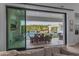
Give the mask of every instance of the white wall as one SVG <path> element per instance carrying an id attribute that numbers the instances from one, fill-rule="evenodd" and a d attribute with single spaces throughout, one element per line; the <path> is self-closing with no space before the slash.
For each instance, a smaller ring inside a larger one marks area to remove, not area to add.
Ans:
<path id="1" fill-rule="evenodd" d="M 5 10 L 6 6 L 6 5 L 19 7 L 28 8 L 37 9 L 44 10 L 55 11 L 59 12 L 63 12 L 67 13 L 67 41 L 68 45 L 70 45 L 75 44 L 77 40 L 75 40 L 74 35 L 75 37 L 74 33 L 74 30 L 71 32 L 69 30 L 69 20 L 73 20 L 73 23 L 75 19 L 74 12 L 74 11 L 60 10 L 51 8 L 41 7 L 28 5 L 14 4 L 0 4 L 0 50 L 6 50 L 6 8 Z M 74 25 L 73 24 L 73 29 L 74 29 Z"/>
<path id="2" fill-rule="evenodd" d="M 6 50 L 6 10 L 3 4 L 0 4 L 0 50 Z"/>
<path id="3" fill-rule="evenodd" d="M 78 26 L 79 24 L 79 14 L 76 15 L 75 13 L 75 29 L 77 24 Z M 79 43 L 79 34 L 77 35 L 75 35 L 75 39 L 77 40 L 77 43 Z"/>
<path id="4" fill-rule="evenodd" d="M 50 6 L 59 7 L 71 9 L 74 9 L 76 11 L 74 12 L 79 12 L 79 3 L 50 3 L 46 4 L 42 3 L 43 4 L 39 3 L 39 5 L 43 5 Z M 62 7 L 62 6 L 63 6 L 64 7 Z"/>

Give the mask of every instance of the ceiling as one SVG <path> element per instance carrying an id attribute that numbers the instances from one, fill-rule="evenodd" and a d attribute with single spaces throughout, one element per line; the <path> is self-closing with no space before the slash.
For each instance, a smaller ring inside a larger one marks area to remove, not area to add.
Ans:
<path id="1" fill-rule="evenodd" d="M 43 17 L 47 18 L 60 19 L 64 19 L 64 14 L 54 13 L 43 12 L 35 11 L 31 11 L 27 10 L 26 13 L 27 17 L 28 16 L 41 17 L 39 18 Z"/>
<path id="2" fill-rule="evenodd" d="M 34 4 L 41 5 L 50 6 L 63 8 L 73 9 L 77 12 L 79 12 L 79 3 L 36 3 Z"/>
<path id="3" fill-rule="evenodd" d="M 40 21 L 44 22 L 42 21 L 47 22 L 64 22 L 64 19 L 51 18 L 43 17 L 30 16 L 27 16 L 26 19 L 28 21 Z"/>

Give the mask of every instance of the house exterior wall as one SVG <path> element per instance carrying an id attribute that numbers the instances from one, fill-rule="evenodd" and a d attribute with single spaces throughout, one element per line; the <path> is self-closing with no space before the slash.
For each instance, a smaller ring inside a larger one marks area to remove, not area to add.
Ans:
<path id="1" fill-rule="evenodd" d="M 0 4 L 0 50 L 6 50 L 6 20 L 7 22 L 6 17 L 6 5 L 9 6 L 19 7 L 26 8 L 37 9 L 42 10 L 53 11 L 58 12 L 62 12 L 67 13 L 67 45 L 72 45 L 76 43 L 77 42 L 78 42 L 76 38 L 75 40 L 75 33 L 74 35 L 75 29 L 74 27 L 76 26 L 74 26 L 75 22 L 75 18 L 74 13 L 76 12 L 72 11 L 64 10 L 49 8 L 43 7 L 34 6 L 30 5 L 16 4 Z M 72 28 L 73 26 L 73 31 L 68 30 L 71 28 L 69 28 L 70 26 L 69 21 L 72 20 L 73 21 L 73 25 Z"/>

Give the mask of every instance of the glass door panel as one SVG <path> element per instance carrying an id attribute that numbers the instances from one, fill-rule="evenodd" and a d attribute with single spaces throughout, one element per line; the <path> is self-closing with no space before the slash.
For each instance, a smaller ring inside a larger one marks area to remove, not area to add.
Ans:
<path id="1" fill-rule="evenodd" d="M 7 9 L 8 23 L 8 43 L 7 41 L 8 45 L 8 49 L 12 49 L 21 48 L 25 48 L 26 47 L 25 43 L 26 45 L 25 40 L 25 29 L 24 31 L 25 23 L 25 10 L 19 9 L 9 8 Z"/>

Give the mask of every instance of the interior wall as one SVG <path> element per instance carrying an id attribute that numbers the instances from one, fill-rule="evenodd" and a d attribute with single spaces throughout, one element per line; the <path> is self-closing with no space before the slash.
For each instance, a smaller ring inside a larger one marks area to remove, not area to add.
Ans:
<path id="1" fill-rule="evenodd" d="M 74 11 L 61 10 L 57 9 L 50 8 L 42 7 L 35 6 L 29 5 L 15 4 L 0 4 L 0 50 L 6 50 L 6 5 L 11 6 L 19 7 L 28 8 L 36 9 L 43 10 L 54 11 L 59 12 L 63 12 L 67 13 L 67 45 L 72 45 L 76 43 L 76 40 L 74 38 L 75 34 L 74 36 L 74 19 L 75 21 Z M 70 31 L 69 29 L 70 23 L 69 25 L 69 20 L 72 20 L 73 22 L 73 31 Z"/>

